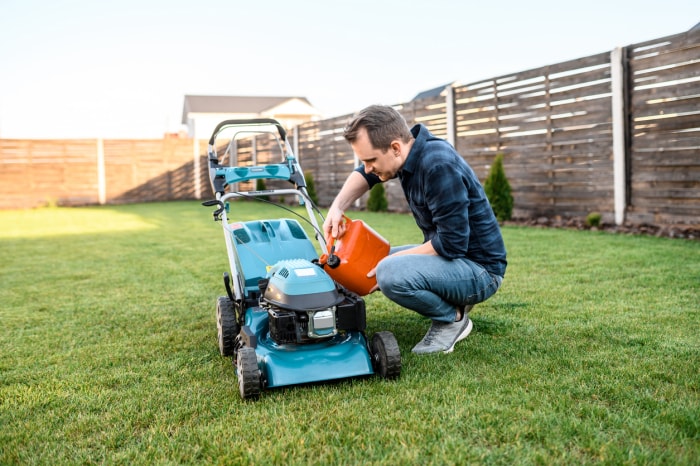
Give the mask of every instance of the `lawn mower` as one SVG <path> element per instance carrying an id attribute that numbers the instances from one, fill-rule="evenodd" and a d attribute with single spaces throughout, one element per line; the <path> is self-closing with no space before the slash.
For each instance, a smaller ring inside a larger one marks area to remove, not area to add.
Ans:
<path id="1" fill-rule="evenodd" d="M 209 176 L 216 199 L 203 202 L 204 206 L 215 207 L 214 219 L 222 224 L 230 270 L 222 275 L 226 294 L 217 298 L 216 305 L 217 336 L 220 355 L 232 358 L 237 376 L 240 395 L 243 399 L 258 398 L 263 389 L 359 377 L 375 374 L 387 379 L 399 378 L 401 367 L 400 351 L 394 335 L 386 331 L 375 332 L 370 341 L 366 335 L 366 312 L 364 299 L 331 278 L 319 262 L 319 253 L 297 218 L 238 221 L 229 222 L 229 213 L 242 198 L 270 202 L 294 214 L 310 226 L 321 254 L 328 255 L 327 241 L 319 227 L 319 218 L 323 220 L 322 213 L 310 198 L 301 166 L 293 153 L 284 128 L 274 119 L 263 118 L 246 120 L 224 120 L 216 126 L 208 143 Z M 255 159 L 247 166 L 238 165 L 237 140 L 266 132 L 281 153 L 281 162 L 255 166 Z M 239 190 L 240 185 L 264 179 L 285 187 L 288 181 L 291 187 L 267 189 Z M 269 199 L 289 199 L 304 207 L 305 215 Z M 230 141 L 217 149 L 217 140 L 224 132 L 229 135 L 218 140 Z"/>

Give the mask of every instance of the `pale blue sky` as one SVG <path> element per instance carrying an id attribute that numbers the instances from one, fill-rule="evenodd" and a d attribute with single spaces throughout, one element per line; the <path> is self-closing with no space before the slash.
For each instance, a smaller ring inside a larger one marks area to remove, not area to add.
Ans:
<path id="1" fill-rule="evenodd" d="M 465 83 L 612 50 L 613 48 L 686 31 L 700 21 L 700 2 L 696 0 L 591 0 L 574 2 L 547 0 L 518 1 L 512 0 L 475 2 L 467 0 L 355 0 L 351 2 L 312 0 L 281 1 L 193 0 L 0 0 L 0 138 L 159 138 L 167 131 L 179 130 L 184 94 L 304 96 L 328 117 L 350 113 L 373 103 L 393 104 L 408 101 L 419 92 L 453 81 Z"/>

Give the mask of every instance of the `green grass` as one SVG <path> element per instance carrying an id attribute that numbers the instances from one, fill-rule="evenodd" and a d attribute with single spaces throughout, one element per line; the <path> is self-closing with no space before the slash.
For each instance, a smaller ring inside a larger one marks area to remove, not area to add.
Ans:
<path id="1" fill-rule="evenodd" d="M 240 400 L 233 365 L 217 353 L 214 301 L 223 291 L 220 275 L 228 267 L 220 225 L 211 220 L 210 210 L 191 202 L 0 212 L 0 464 L 466 464 L 700 464 L 700 242 L 649 237 L 617 236 L 605 233 L 506 227 L 504 233 L 510 263 L 502 290 L 472 311 L 476 331 L 449 355 L 415 356 L 409 351 L 427 329 L 429 322 L 375 294 L 367 297 L 368 331 L 392 330 L 404 355 L 401 379 L 390 382 L 375 378 L 265 391 L 256 403 Z M 351 217 L 364 219 L 394 244 L 420 241 L 420 236 L 409 215 L 351 213 Z M 239 203 L 232 212 L 239 219 L 288 217 L 284 211 L 255 203 Z"/>

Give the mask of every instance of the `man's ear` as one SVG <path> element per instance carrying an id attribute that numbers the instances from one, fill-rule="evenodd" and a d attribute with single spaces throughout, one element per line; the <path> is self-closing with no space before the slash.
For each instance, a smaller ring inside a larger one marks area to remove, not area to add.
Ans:
<path id="1" fill-rule="evenodd" d="M 394 140 L 393 142 L 392 140 L 390 147 L 393 152 L 394 155 L 396 156 L 400 155 L 401 151 L 401 145 L 399 141 L 400 140 Z"/>

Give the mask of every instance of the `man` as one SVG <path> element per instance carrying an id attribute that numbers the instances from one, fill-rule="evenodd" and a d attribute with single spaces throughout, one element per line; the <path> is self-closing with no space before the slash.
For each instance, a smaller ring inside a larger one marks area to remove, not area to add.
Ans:
<path id="1" fill-rule="evenodd" d="M 379 289 L 391 300 L 433 320 L 427 335 L 412 349 L 414 353 L 452 352 L 456 343 L 468 336 L 474 326 L 467 315 L 474 305 L 487 299 L 495 293 L 501 285 L 506 267 L 506 252 L 498 223 L 482 187 L 474 172 L 450 144 L 433 136 L 425 126 L 419 124 L 410 129 L 401 115 L 391 107 L 374 105 L 363 110 L 346 126 L 344 135 L 362 164 L 350 174 L 331 206 L 323 226 L 326 236 L 340 237 L 344 232 L 342 217 L 347 208 L 374 185 L 398 177 L 415 220 L 424 235 L 424 242 L 419 245 L 392 247 L 390 253 L 368 276 L 376 275 Z"/>

